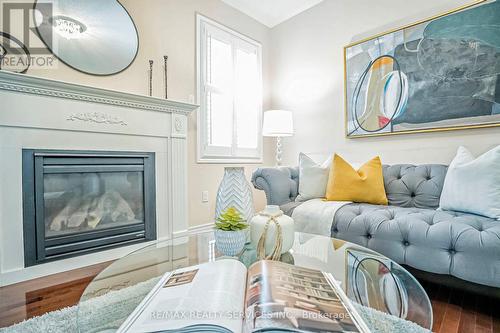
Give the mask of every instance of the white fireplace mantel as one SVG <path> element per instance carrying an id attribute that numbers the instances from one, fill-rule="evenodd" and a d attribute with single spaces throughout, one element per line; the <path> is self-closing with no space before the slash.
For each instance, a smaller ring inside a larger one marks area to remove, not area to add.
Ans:
<path id="1" fill-rule="evenodd" d="M 23 236 L 22 171 L 22 148 L 36 149 L 130 151 L 154 152 L 156 156 L 156 196 L 157 236 L 159 240 L 171 238 L 174 232 L 181 232 L 187 229 L 187 116 L 199 106 L 193 104 L 127 93 L 0 71 L 0 286 L 114 259 L 146 244 L 133 245 L 24 268 Z"/>
<path id="2" fill-rule="evenodd" d="M 177 113 L 187 115 L 199 106 L 188 103 L 129 93 L 99 88 L 60 81 L 8 72 L 0 70 L 0 90 L 55 97 L 59 98 L 120 106 L 136 109 L 145 110 Z"/>

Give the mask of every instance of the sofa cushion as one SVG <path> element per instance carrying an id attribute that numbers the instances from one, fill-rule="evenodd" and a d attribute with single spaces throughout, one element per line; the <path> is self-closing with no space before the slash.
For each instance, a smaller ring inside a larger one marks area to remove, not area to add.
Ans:
<path id="1" fill-rule="evenodd" d="M 500 219 L 500 145 L 476 158 L 465 147 L 459 147 L 456 155 L 450 165 L 446 176 L 440 201 L 440 207 L 445 210 L 452 210 L 481 215 L 495 219 Z"/>
<path id="2" fill-rule="evenodd" d="M 341 239 L 365 246 L 387 256 L 400 264 L 405 264 L 421 270 L 442 274 L 448 274 L 465 280 L 496 287 L 500 287 L 500 223 L 494 219 L 463 213 L 417 208 L 407 208 L 392 206 L 384 206 L 365 204 L 350 204 L 343 207 L 336 213 L 332 227 L 332 237 Z"/>
<path id="3" fill-rule="evenodd" d="M 385 191 L 390 205 L 405 207 L 430 208 L 438 208 L 440 197 L 447 169 L 447 166 L 430 164 L 420 166 L 399 164 L 400 165 L 385 166 L 383 171 Z"/>
<path id="4" fill-rule="evenodd" d="M 331 201 L 349 201 L 361 203 L 381 204 L 386 205 L 388 204 L 385 188 L 383 173 L 383 169 L 380 157 L 377 156 L 365 163 L 357 170 L 346 161 L 339 154 L 334 155 L 326 189 L 326 200 Z"/>
<path id="5" fill-rule="evenodd" d="M 294 201 L 287 203 L 280 206 L 280 208 L 283 212 L 284 214 L 289 216 L 291 217 L 295 208 L 302 204 L 302 202 L 297 201 Z"/>
<path id="6" fill-rule="evenodd" d="M 301 202 L 316 198 L 324 198 L 330 170 L 331 158 L 328 159 L 320 165 L 313 161 L 310 157 L 303 153 L 299 153 L 299 176 L 300 180 L 298 187 L 298 195 L 295 201 L 301 201 Z"/>

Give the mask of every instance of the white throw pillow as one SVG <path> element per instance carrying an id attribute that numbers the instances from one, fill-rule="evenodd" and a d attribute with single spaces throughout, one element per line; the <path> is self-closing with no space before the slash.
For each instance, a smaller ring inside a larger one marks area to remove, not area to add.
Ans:
<path id="1" fill-rule="evenodd" d="M 476 158 L 464 147 L 459 147 L 456 155 L 448 169 L 440 199 L 440 208 L 444 210 L 450 210 L 470 213 L 484 216 L 496 219 L 500 219 L 500 146 L 497 147 Z"/>
<path id="2" fill-rule="evenodd" d="M 316 198 L 321 198 L 325 197 L 331 162 L 331 156 L 321 165 L 320 165 L 313 161 L 310 157 L 303 153 L 300 153 L 299 158 L 299 193 L 295 201 L 305 201 Z"/>

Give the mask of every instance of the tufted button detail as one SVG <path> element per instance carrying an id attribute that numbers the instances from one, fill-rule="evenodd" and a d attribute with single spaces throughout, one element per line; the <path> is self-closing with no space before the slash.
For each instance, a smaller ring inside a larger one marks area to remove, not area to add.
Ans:
<path id="1" fill-rule="evenodd" d="M 411 244 L 407 241 L 404 241 L 403 244 L 404 246 L 408 246 Z"/>
<path id="2" fill-rule="evenodd" d="M 371 239 L 372 237 L 372 235 L 371 234 L 367 234 L 366 237 L 367 239 Z"/>
<path id="3" fill-rule="evenodd" d="M 335 227 L 333 230 L 334 233 L 338 233 L 339 229 L 338 231 L 338 228 Z"/>
<path id="4" fill-rule="evenodd" d="M 416 194 L 412 192 L 410 196 L 413 198 L 416 197 Z"/>
<path id="5" fill-rule="evenodd" d="M 447 251 L 452 255 L 456 254 L 456 250 L 452 248 L 451 248 Z"/>

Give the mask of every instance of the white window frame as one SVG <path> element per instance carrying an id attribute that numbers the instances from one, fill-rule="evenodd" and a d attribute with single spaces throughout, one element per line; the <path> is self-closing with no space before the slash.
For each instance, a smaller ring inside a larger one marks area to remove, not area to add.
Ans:
<path id="1" fill-rule="evenodd" d="M 207 140 L 208 123 L 207 120 L 206 89 L 204 85 L 205 80 L 204 62 L 206 52 L 205 45 L 202 41 L 206 33 L 204 26 L 208 25 L 212 29 L 220 30 L 216 33 L 219 33 L 228 36 L 232 41 L 233 51 L 239 40 L 249 44 L 257 49 L 257 53 L 259 72 L 259 80 L 262 84 L 262 45 L 258 42 L 235 31 L 200 14 L 196 14 L 196 55 L 197 77 L 197 102 L 200 106 L 197 115 L 197 163 L 222 163 L 226 164 L 235 163 L 262 163 L 263 159 L 262 116 L 262 85 L 260 88 L 261 100 L 259 104 L 258 117 L 257 149 L 249 149 L 237 148 L 236 122 L 233 118 L 233 140 L 231 148 L 223 147 L 209 146 Z M 233 108 L 233 117 L 236 116 Z M 243 48 L 241 44 L 238 48 Z"/>

